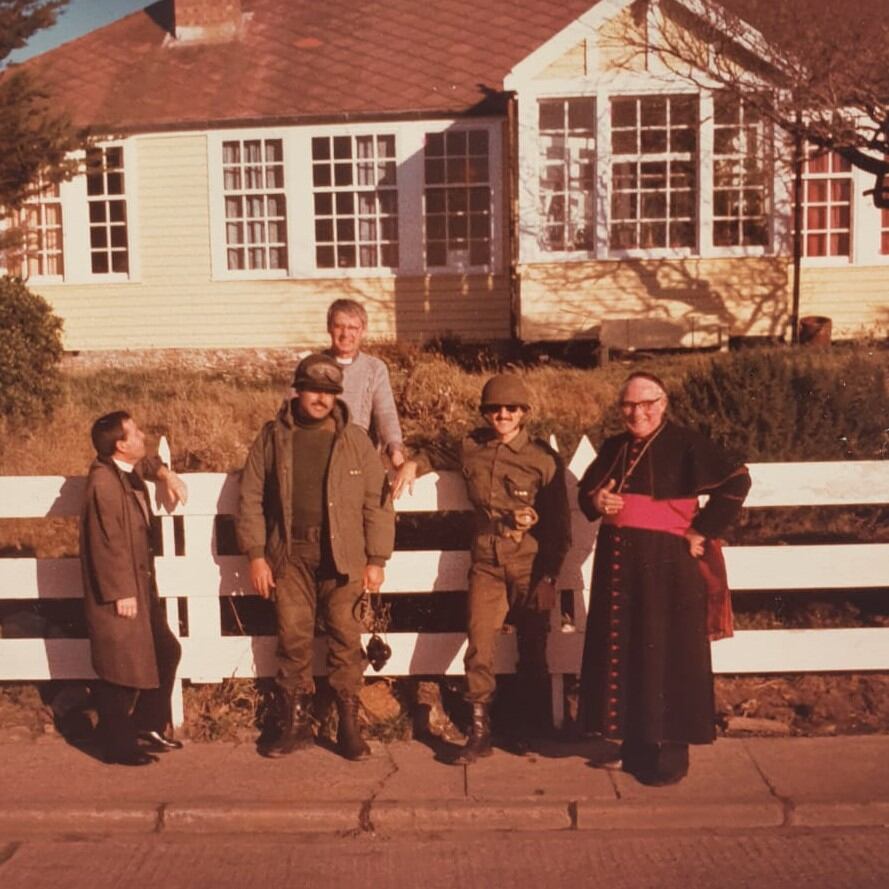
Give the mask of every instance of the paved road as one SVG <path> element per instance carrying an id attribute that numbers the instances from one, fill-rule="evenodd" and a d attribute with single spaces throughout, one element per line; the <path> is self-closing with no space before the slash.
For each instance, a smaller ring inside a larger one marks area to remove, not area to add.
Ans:
<path id="1" fill-rule="evenodd" d="M 886 887 L 889 870 L 889 830 L 882 828 L 629 833 L 580 832 L 510 833 L 467 836 L 387 838 L 368 834 L 319 839 L 284 837 L 141 838 L 137 840 L 110 838 L 70 839 L 37 837 L 15 842 L 0 840 L 0 884 L 6 889 L 103 889 L 213 887 L 217 889 L 272 889 L 279 886 L 291 889 L 464 889 L 599 887 L 606 889 L 791 889 L 873 889 Z"/>

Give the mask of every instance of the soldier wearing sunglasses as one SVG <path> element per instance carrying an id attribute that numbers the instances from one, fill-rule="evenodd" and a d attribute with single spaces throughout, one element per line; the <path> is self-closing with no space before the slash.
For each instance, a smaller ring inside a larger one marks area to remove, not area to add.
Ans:
<path id="1" fill-rule="evenodd" d="M 523 381 L 516 375 L 502 374 L 489 378 L 482 391 L 481 412 L 486 424 L 465 436 L 455 454 L 445 448 L 427 448 L 415 457 L 419 474 L 434 469 L 459 469 L 465 477 L 469 498 L 475 508 L 469 581 L 467 625 L 468 645 L 464 661 L 468 687 L 467 699 L 472 706 L 472 725 L 468 740 L 453 762 L 466 765 L 492 753 L 490 711 L 496 687 L 494 660 L 496 641 L 507 618 L 516 626 L 519 652 L 517 684 L 522 697 L 521 722 L 516 728 L 515 745 L 523 749 L 529 736 L 550 728 L 549 687 L 546 654 L 549 614 L 556 604 L 556 582 L 565 556 L 570 547 L 570 520 L 562 461 L 544 441 L 531 437 L 523 426 L 530 411 L 530 399 Z"/>

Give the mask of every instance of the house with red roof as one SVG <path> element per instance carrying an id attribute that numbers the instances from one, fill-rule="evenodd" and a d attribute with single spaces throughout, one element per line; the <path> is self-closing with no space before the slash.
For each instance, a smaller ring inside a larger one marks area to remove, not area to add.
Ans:
<path id="1" fill-rule="evenodd" d="M 89 127 L 95 142 L 86 152 L 84 172 L 24 209 L 32 247 L 19 270 L 64 320 L 66 349 L 283 347 L 324 343 L 326 306 L 337 297 L 352 297 L 366 304 L 372 338 L 420 341 L 441 334 L 476 340 L 594 338 L 616 347 L 697 347 L 741 337 L 785 337 L 791 311 L 790 192 L 788 177 L 772 160 L 776 136 L 754 112 L 645 58 L 628 62 L 621 43 L 649 14 L 640 0 L 442 0 L 426 5 L 411 0 L 164 0 L 28 61 L 77 125 Z M 889 216 L 859 199 L 868 179 L 829 154 L 807 166 L 801 314 L 831 316 L 836 336 L 886 335 L 889 274 Z"/>

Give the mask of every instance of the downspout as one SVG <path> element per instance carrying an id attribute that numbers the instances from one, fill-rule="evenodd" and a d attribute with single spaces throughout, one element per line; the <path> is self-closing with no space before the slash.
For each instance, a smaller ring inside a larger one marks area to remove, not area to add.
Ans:
<path id="1" fill-rule="evenodd" d="M 521 281 L 518 269 L 519 251 L 519 217 L 518 194 L 519 169 L 518 130 L 518 116 L 517 97 L 515 92 L 510 92 L 507 99 L 506 140 L 506 186 L 508 213 L 507 228 L 509 319 L 510 340 L 515 343 L 521 341 Z"/>
<path id="2" fill-rule="evenodd" d="M 796 129 L 794 140 L 793 236 L 793 267 L 791 321 L 791 345 L 799 345 L 799 325 L 802 247 L 803 183 L 804 145 L 801 133 L 801 114 L 797 112 L 795 121 Z"/>

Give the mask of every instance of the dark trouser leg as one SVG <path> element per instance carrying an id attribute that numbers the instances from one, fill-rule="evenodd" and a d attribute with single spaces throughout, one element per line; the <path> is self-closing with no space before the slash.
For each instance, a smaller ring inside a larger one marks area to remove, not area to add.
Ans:
<path id="1" fill-rule="evenodd" d="M 100 679 L 93 688 L 98 716 L 98 733 L 105 757 L 114 758 L 132 753 L 137 749 L 136 729 L 130 712 L 137 693 L 136 689 L 111 683 Z"/>
<path id="2" fill-rule="evenodd" d="M 689 767 L 689 748 L 687 744 L 666 741 L 659 744 L 658 756 L 656 766 L 656 777 L 659 782 L 666 784 L 676 783 L 687 775 Z"/>
<path id="3" fill-rule="evenodd" d="M 177 669 L 181 656 L 181 645 L 170 629 L 167 621 L 163 602 L 158 601 L 152 604 L 151 620 L 155 651 L 159 677 L 159 688 L 140 690 L 133 712 L 133 723 L 136 731 L 153 731 L 163 734 L 171 722 L 171 697 Z"/>
<path id="4" fill-rule="evenodd" d="M 494 656 L 497 637 L 501 630 L 508 611 L 506 581 L 503 569 L 491 564 L 477 563 L 472 566 L 469 579 L 467 627 L 468 644 L 464 662 L 468 688 L 466 699 L 473 703 L 491 703 L 496 687 L 496 678 L 494 668 Z"/>
<path id="5" fill-rule="evenodd" d="M 320 547 L 316 544 L 293 544 L 291 556 L 285 563 L 281 576 L 276 579 L 275 599 L 276 605 L 278 637 L 278 665 L 277 682 L 284 690 L 300 694 L 313 694 L 315 689 L 313 675 L 313 659 L 316 595 L 316 573 L 320 559 Z"/>
<path id="6" fill-rule="evenodd" d="M 647 744 L 636 739 L 626 738 L 621 745 L 621 766 L 623 771 L 633 774 L 640 772 L 652 771 L 655 766 L 657 750 L 657 744 Z"/>
<path id="7" fill-rule="evenodd" d="M 549 627 L 549 613 L 520 607 L 514 611 L 518 638 L 518 665 L 517 670 L 518 690 L 523 699 L 520 724 L 524 733 L 531 735 L 549 733 L 552 728 L 552 706 L 551 685 L 546 656 L 547 642 Z"/>
<path id="8" fill-rule="evenodd" d="M 328 645 L 328 680 L 336 696 L 339 721 L 337 735 L 338 747 L 343 756 L 351 760 L 367 759 L 371 751 L 362 738 L 358 718 L 359 702 L 358 695 L 362 687 L 364 665 L 361 644 L 361 626 L 358 616 L 358 607 L 362 592 L 362 580 L 347 581 L 341 576 L 335 575 L 323 578 L 319 587 L 319 606 L 323 611 L 327 627 Z M 329 569 L 324 573 L 334 573 Z"/>
<path id="9" fill-rule="evenodd" d="M 689 748 L 687 744 L 669 741 L 648 743 L 632 740 L 625 740 L 621 746 L 622 764 L 623 770 L 634 774 L 641 783 L 657 786 L 667 785 L 676 783 L 686 776 L 689 766 Z"/>
<path id="10" fill-rule="evenodd" d="M 362 592 L 362 580 L 342 582 L 344 578 L 339 576 L 322 580 L 319 585 L 319 606 L 323 612 L 327 628 L 328 644 L 328 679 L 331 687 L 339 698 L 349 698 L 357 695 L 362 687 L 364 666 L 361 645 L 361 625 L 358 618 L 358 605 Z"/>

